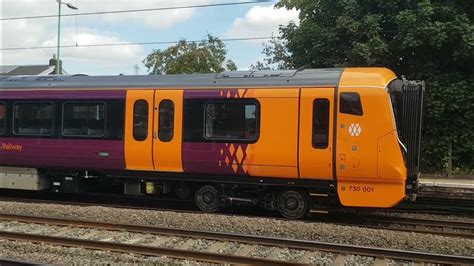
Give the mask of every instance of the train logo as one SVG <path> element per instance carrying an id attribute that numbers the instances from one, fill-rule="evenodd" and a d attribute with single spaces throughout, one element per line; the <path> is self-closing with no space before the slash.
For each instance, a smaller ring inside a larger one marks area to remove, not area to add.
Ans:
<path id="1" fill-rule="evenodd" d="M 349 128 L 349 132 L 351 136 L 359 136 L 361 133 L 362 129 L 359 124 L 351 124 Z"/>

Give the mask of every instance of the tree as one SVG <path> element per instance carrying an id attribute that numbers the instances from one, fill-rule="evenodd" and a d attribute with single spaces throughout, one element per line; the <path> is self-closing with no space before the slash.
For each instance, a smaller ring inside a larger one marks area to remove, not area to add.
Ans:
<path id="1" fill-rule="evenodd" d="M 184 39 L 180 40 L 177 44 L 164 50 L 157 49 L 152 51 L 143 61 L 148 70 L 152 74 L 162 75 L 165 74 L 178 74 L 183 73 L 187 74 L 196 73 L 202 73 L 221 72 L 225 70 L 232 71 L 238 69 L 232 60 L 226 58 L 227 51 L 223 42 L 218 38 L 208 34 L 206 39 L 199 42 L 188 42 Z"/>
<path id="2" fill-rule="evenodd" d="M 262 61 L 258 61 L 250 66 L 250 70 L 259 70 L 282 69 L 289 69 L 294 68 L 291 58 L 291 56 L 288 50 L 284 41 L 277 38 L 273 38 L 267 43 L 263 44 L 264 48 L 262 52 L 267 57 Z"/>
<path id="3" fill-rule="evenodd" d="M 296 68 L 303 67 L 385 66 L 391 68 L 400 76 L 404 76 L 408 79 L 424 79 L 427 84 L 424 113 L 422 152 L 422 165 L 425 171 L 446 169 L 446 163 L 449 159 L 449 148 L 452 143 L 452 158 L 455 165 L 471 171 L 474 167 L 474 95 L 472 87 L 474 83 L 474 27 L 473 23 L 474 1 L 468 0 L 427 0 L 413 1 L 391 0 L 281 0 L 276 6 L 290 9 L 295 8 L 299 10 L 300 25 L 293 23 L 280 27 L 281 40 L 288 52 L 288 57 L 284 59 L 285 64 Z M 269 61 L 281 59 L 281 50 L 263 51 L 270 57 Z"/>

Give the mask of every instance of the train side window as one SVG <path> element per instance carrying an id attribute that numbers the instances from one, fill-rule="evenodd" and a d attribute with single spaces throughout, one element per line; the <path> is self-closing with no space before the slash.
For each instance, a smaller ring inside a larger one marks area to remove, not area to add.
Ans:
<path id="1" fill-rule="evenodd" d="M 159 105 L 159 119 L 158 126 L 159 124 L 158 132 L 158 136 L 160 141 L 164 142 L 168 142 L 172 140 L 173 139 L 174 131 L 174 103 L 170 100 L 165 99 L 167 100 L 162 100 Z"/>
<path id="2" fill-rule="evenodd" d="M 330 104 L 328 99 L 315 99 L 313 102 L 313 115 L 312 138 L 312 144 L 314 148 L 319 149 L 325 149 L 328 147 L 329 139 L 329 120 Z"/>
<path id="3" fill-rule="evenodd" d="M 52 135 L 53 131 L 54 111 L 54 106 L 52 103 L 37 102 L 33 103 L 15 103 L 14 108 L 13 133 L 19 135 L 40 135 L 47 136 Z"/>
<path id="4" fill-rule="evenodd" d="M 5 133 L 5 129 L 6 111 L 6 105 L 4 103 L 0 103 L 0 135 L 2 135 Z"/>
<path id="5" fill-rule="evenodd" d="M 361 116 L 363 115 L 363 111 L 360 97 L 359 93 L 353 92 L 342 92 L 340 95 L 340 113 L 350 114 L 353 115 Z"/>
<path id="6" fill-rule="evenodd" d="M 66 136 L 91 137 L 103 137 L 105 134 L 105 103 L 64 103 L 63 108 L 63 135 Z"/>
<path id="7" fill-rule="evenodd" d="M 147 139 L 148 133 L 148 115 L 149 111 L 148 102 L 144 100 L 138 100 L 134 103 L 133 120 L 133 136 L 136 141 L 142 141 L 146 139 Z"/>
<path id="8" fill-rule="evenodd" d="M 236 140 L 251 141 L 255 141 L 257 138 L 257 122 L 258 102 L 246 100 L 240 103 L 237 99 L 229 102 L 211 102 L 206 104 L 205 109 L 205 122 L 204 135 L 206 139 L 232 141 Z"/>

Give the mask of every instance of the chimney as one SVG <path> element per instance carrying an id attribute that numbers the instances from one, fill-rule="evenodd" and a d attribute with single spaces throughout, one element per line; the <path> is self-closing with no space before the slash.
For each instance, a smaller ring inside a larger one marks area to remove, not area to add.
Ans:
<path id="1" fill-rule="evenodd" d="M 49 66 L 56 66 L 57 59 L 55 54 L 54 53 L 52 57 L 49 61 Z M 59 73 L 62 74 L 62 61 L 61 59 L 59 63 L 60 71 Z M 56 73 L 56 68 L 55 67 L 53 75 L 54 74 Z"/>

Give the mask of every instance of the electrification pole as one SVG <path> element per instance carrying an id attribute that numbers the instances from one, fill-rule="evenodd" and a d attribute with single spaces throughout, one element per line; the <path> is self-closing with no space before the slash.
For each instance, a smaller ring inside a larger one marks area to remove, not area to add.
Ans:
<path id="1" fill-rule="evenodd" d="M 58 26 L 57 50 L 56 69 L 56 74 L 58 75 L 61 73 L 60 68 L 61 68 L 60 63 L 60 38 L 61 16 L 61 5 L 64 4 L 69 8 L 75 10 L 79 9 L 78 8 L 71 4 L 66 2 L 62 2 L 61 0 L 56 0 L 58 4 Z"/>

